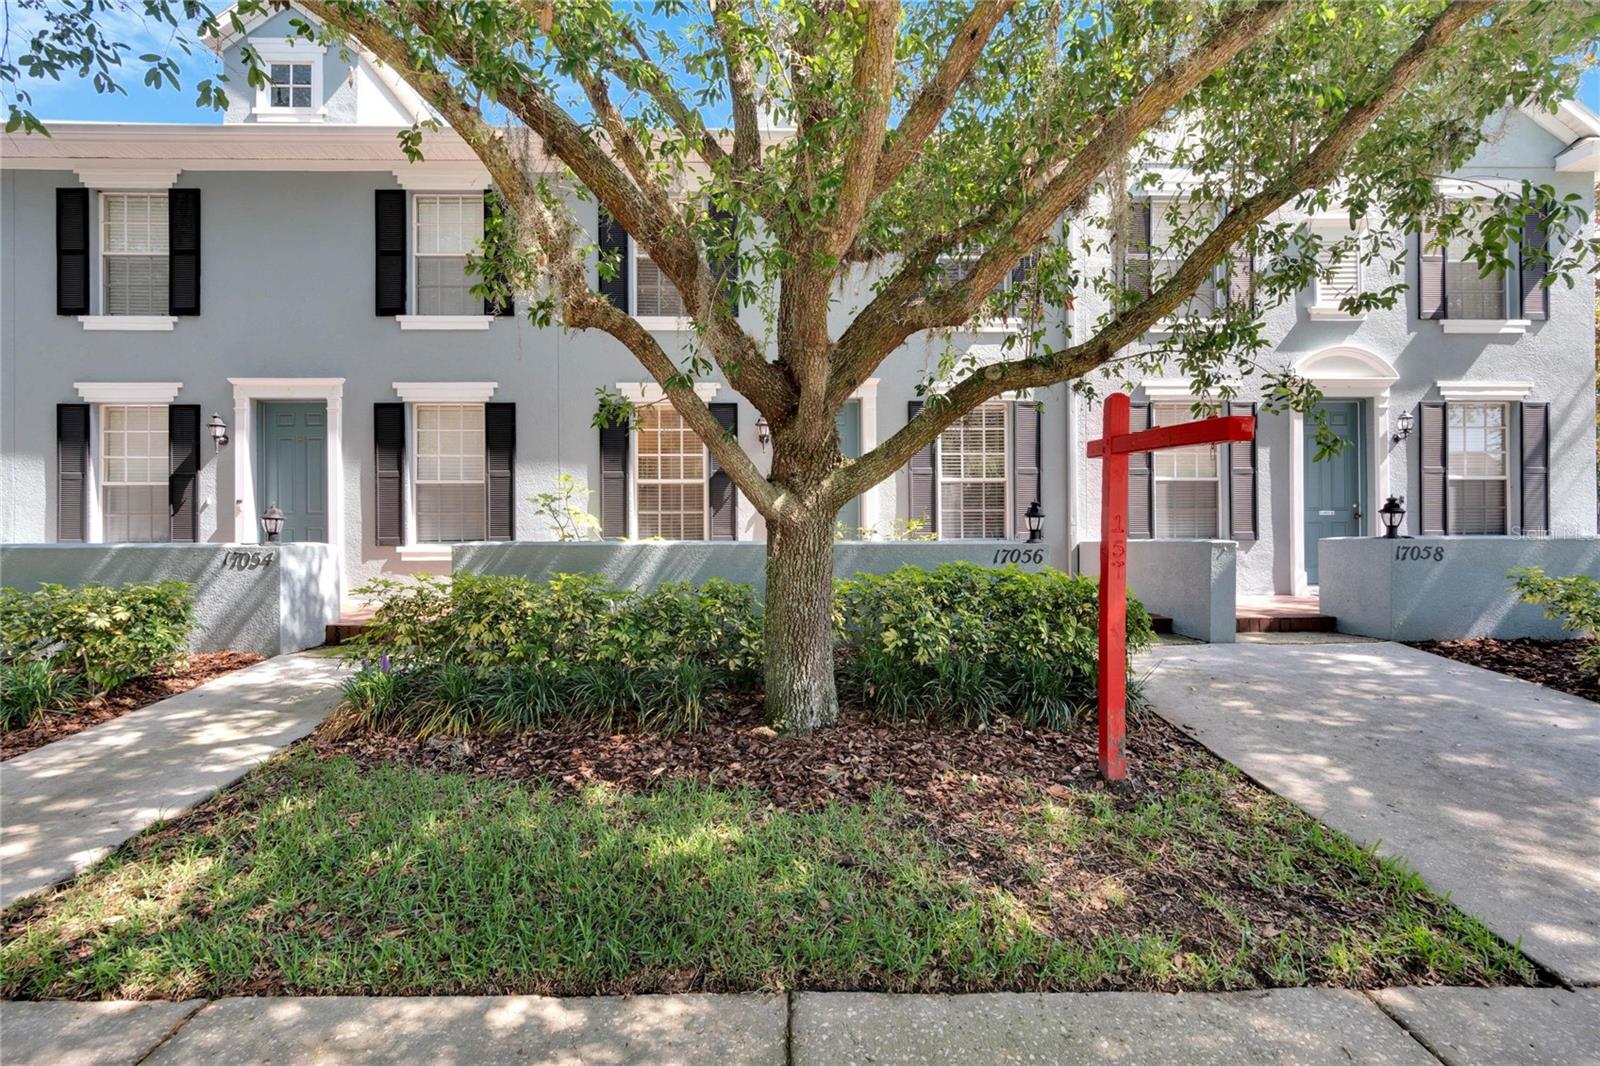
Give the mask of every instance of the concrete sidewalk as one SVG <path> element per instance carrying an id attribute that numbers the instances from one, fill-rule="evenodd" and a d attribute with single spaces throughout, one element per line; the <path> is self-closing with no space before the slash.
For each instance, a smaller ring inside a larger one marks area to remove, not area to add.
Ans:
<path id="1" fill-rule="evenodd" d="M 0 764 L 0 906 L 73 876 L 152 823 L 181 813 L 234 781 L 275 752 L 310 732 L 336 703 L 340 694 L 338 661 L 321 653 L 281 656 L 215 680 Z"/>
<path id="2" fill-rule="evenodd" d="M 0 1056 L 8 1066 L 112 1064 L 422 1063 L 435 1064 L 615 1063 L 830 1066 L 847 1063 L 1127 1063 L 1202 1066 L 1240 1063 L 1516 1066 L 1554 1063 L 1600 1065 L 1600 990 L 1416 988 L 1366 993 L 1321 989 L 1174 995 L 1147 993 L 928 995 L 825 993 L 612 997 L 250 998 L 174 1003 L 0 1003 Z"/>
<path id="3" fill-rule="evenodd" d="M 1572 985 L 1600 984 L 1600 704 L 1393 643 L 1162 646 L 1142 655 L 1137 664 L 1153 708 L 1257 780 L 1339 830 L 1409 864 L 1434 888 Z"/>

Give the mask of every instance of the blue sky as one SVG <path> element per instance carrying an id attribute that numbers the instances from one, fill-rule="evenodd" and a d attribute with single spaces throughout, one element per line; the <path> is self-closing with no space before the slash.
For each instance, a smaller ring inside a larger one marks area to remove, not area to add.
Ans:
<path id="1" fill-rule="evenodd" d="M 98 95 L 89 81 L 66 75 L 60 83 L 31 81 L 26 86 L 33 95 L 33 111 L 43 119 L 69 120 L 191 123 L 220 122 L 220 114 L 195 108 L 193 86 L 197 81 L 220 74 L 220 63 L 215 55 L 197 42 L 192 43 L 192 54 L 185 56 L 174 46 L 171 31 L 152 33 L 143 19 L 135 16 L 118 17 L 117 37 L 130 45 L 132 57 L 147 52 L 172 53 L 182 67 L 181 90 L 152 90 L 142 85 L 143 64 L 125 68 L 126 94 Z M 1590 109 L 1600 113 L 1600 68 L 1587 72 L 1580 86 L 1579 97 Z"/>

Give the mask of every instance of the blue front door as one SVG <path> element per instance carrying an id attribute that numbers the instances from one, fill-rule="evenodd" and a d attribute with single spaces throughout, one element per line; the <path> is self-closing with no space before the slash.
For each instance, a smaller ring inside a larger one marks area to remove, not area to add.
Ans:
<path id="1" fill-rule="evenodd" d="M 1327 401 L 1318 405 L 1333 433 L 1346 443 L 1337 453 L 1317 461 L 1316 420 L 1310 413 L 1305 419 L 1304 532 L 1307 582 L 1314 585 L 1318 583 L 1318 541 L 1325 537 L 1361 536 L 1363 515 L 1361 509 L 1364 451 L 1361 429 L 1362 412 L 1359 401 Z"/>
<path id="2" fill-rule="evenodd" d="M 269 402 L 262 405 L 257 498 L 260 511 L 274 504 L 284 512 L 285 519 L 280 539 L 287 542 L 323 542 L 327 541 L 326 456 L 326 410 L 322 403 Z"/>

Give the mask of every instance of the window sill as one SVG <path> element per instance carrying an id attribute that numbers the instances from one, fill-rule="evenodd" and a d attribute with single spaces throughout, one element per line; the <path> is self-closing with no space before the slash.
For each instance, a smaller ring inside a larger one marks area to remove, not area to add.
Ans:
<path id="1" fill-rule="evenodd" d="M 408 562 L 450 562 L 452 558 L 452 546 L 447 544 L 425 544 L 421 545 L 406 545 L 396 548 L 397 553 L 402 560 Z"/>
<path id="2" fill-rule="evenodd" d="M 394 317 L 402 331 L 477 331 L 488 330 L 495 317 L 491 315 L 467 315 L 457 316 L 435 315 L 399 315 Z"/>
<path id="3" fill-rule="evenodd" d="M 1326 307 L 1312 306 L 1308 308 L 1309 320 L 1319 322 L 1357 322 L 1364 321 L 1365 313 L 1351 313 L 1336 307 Z"/>
<path id="4" fill-rule="evenodd" d="M 692 318 L 676 316 L 635 316 L 639 324 L 644 329 L 657 332 L 690 332 L 694 328 Z"/>
<path id="5" fill-rule="evenodd" d="M 177 320 L 174 316 L 98 315 L 96 316 L 78 316 L 78 320 L 86 331 L 173 331 Z"/>
<path id="6" fill-rule="evenodd" d="M 1507 320 L 1451 319 L 1441 319 L 1442 332 L 1446 334 L 1503 335 L 1520 335 L 1525 334 L 1530 324 L 1530 320 L 1522 319 Z"/>
<path id="7" fill-rule="evenodd" d="M 1175 332 L 1180 320 L 1164 319 L 1154 324 L 1146 331 L 1146 335 L 1168 336 Z M 1219 315 L 1198 320 L 1203 324 L 1215 323 L 1221 320 Z"/>
<path id="8" fill-rule="evenodd" d="M 258 109 L 253 113 L 255 120 L 259 123 L 270 124 L 318 124 L 325 123 L 326 117 L 325 113 L 320 111 L 312 112 L 277 111 L 262 109 Z"/>

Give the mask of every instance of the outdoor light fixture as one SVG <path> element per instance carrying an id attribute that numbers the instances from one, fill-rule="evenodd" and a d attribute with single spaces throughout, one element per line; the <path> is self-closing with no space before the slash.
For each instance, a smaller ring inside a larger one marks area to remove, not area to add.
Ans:
<path id="1" fill-rule="evenodd" d="M 1408 439 L 1413 425 L 1413 417 L 1409 411 L 1403 411 L 1396 417 L 1396 430 L 1392 436 L 1392 442 L 1397 443 Z"/>
<path id="2" fill-rule="evenodd" d="M 285 513 L 274 502 L 260 517 L 268 542 L 277 542 L 283 527 L 285 519 Z"/>
<path id="3" fill-rule="evenodd" d="M 1033 500 L 1024 513 L 1029 532 L 1027 543 L 1037 543 L 1042 542 L 1042 523 L 1044 514 L 1038 500 Z"/>
<path id="4" fill-rule="evenodd" d="M 225 447 L 229 440 L 227 426 L 217 413 L 213 413 L 209 421 L 208 426 L 212 440 L 217 448 Z"/>
<path id="5" fill-rule="evenodd" d="M 758 416 L 755 426 L 759 444 L 764 449 L 768 446 L 771 440 L 770 424 L 764 415 Z"/>
<path id="6" fill-rule="evenodd" d="M 1403 505 L 1403 497 L 1389 496 L 1378 513 L 1385 528 L 1385 538 L 1397 538 L 1399 528 L 1404 518 L 1406 511 Z"/>

